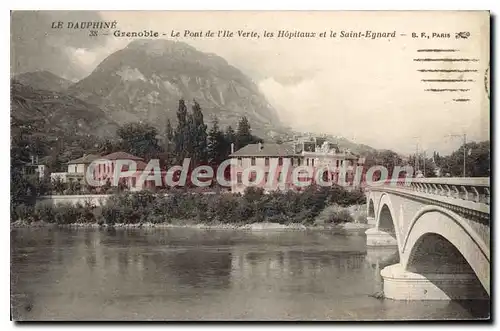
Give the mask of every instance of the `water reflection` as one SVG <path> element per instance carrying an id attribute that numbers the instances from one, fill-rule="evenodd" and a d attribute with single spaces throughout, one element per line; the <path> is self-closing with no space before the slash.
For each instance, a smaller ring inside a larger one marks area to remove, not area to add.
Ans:
<path id="1" fill-rule="evenodd" d="M 454 302 L 406 303 L 375 299 L 369 296 L 381 288 L 380 270 L 387 265 L 399 262 L 396 250 L 366 249 L 364 238 L 357 233 L 307 232 L 264 232 L 260 233 L 179 229 L 157 230 L 36 230 L 24 229 L 12 231 L 11 261 L 12 314 L 16 320 L 85 320 L 202 319 L 215 320 L 247 319 L 251 320 L 316 319 L 321 320 L 334 319 L 463 318 L 487 315 L 488 308 L 467 309 L 467 304 Z"/>

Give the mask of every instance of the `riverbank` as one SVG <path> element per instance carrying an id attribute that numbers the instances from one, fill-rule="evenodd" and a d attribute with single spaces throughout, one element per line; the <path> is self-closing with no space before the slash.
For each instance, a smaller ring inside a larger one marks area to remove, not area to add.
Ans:
<path id="1" fill-rule="evenodd" d="M 123 223 L 108 224 L 86 223 L 56 224 L 42 221 L 28 222 L 19 220 L 11 223 L 11 230 L 22 228 L 70 228 L 75 229 L 80 228 L 84 229 L 91 228 L 116 229 L 157 229 L 184 228 L 206 230 L 234 230 L 257 231 L 293 231 L 316 230 L 343 229 L 341 230 L 359 230 L 371 228 L 373 225 L 357 223 L 346 223 L 331 225 L 305 225 L 298 223 L 287 224 L 271 223 L 234 224 L 214 224 L 192 223 L 181 222 L 175 223 L 161 223 L 157 224 L 151 223 L 131 223 L 127 224 Z"/>
<path id="2" fill-rule="evenodd" d="M 361 192 L 347 192 L 342 187 L 322 188 L 311 187 L 302 192 L 273 192 L 266 195 L 263 190 L 256 188 L 248 188 L 243 195 L 237 194 L 217 194 L 211 195 L 179 193 L 161 197 L 149 191 L 129 192 L 110 196 L 105 204 L 96 205 L 89 202 L 72 204 L 52 204 L 18 205 L 11 209 L 11 223 L 13 227 L 39 227 L 47 224 L 68 227 L 111 227 L 118 228 L 129 227 L 133 228 L 154 227 L 183 227 L 223 229 L 275 230 L 284 229 L 328 228 L 348 223 L 367 224 L 364 196 Z"/>

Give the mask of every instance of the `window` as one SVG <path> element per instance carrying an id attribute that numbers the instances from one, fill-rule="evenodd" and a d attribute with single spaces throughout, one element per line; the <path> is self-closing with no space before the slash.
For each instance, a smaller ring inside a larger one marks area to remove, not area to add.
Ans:
<path id="1" fill-rule="evenodd" d="M 299 159 L 301 158 L 297 159 L 297 165 L 300 166 L 301 164 L 301 159 Z"/>
<path id="2" fill-rule="evenodd" d="M 309 158 L 307 158 L 306 161 L 306 165 L 309 166 Z"/>
<path id="3" fill-rule="evenodd" d="M 242 166 L 242 159 L 243 158 L 239 157 L 237 159 L 237 166 Z"/>
<path id="4" fill-rule="evenodd" d="M 278 165 L 281 166 L 283 165 L 283 158 L 279 157 L 281 158 L 278 158 Z"/>
<path id="5" fill-rule="evenodd" d="M 336 167 L 339 167 L 339 161 L 337 158 L 336 163 Z"/>
<path id="6" fill-rule="evenodd" d="M 270 172 L 265 172 L 264 182 L 266 183 L 268 181 L 269 173 Z"/>
<path id="7" fill-rule="evenodd" d="M 316 160 L 312 159 L 311 161 L 312 163 L 313 168 L 314 166 L 314 161 Z"/>
<path id="8" fill-rule="evenodd" d="M 238 184 L 242 184 L 242 173 L 237 173 L 237 182 Z"/>
<path id="9" fill-rule="evenodd" d="M 291 158 L 290 160 L 291 166 L 294 166 L 294 158 Z"/>
<path id="10" fill-rule="evenodd" d="M 251 165 L 254 166 L 256 165 L 256 159 L 257 158 L 253 157 L 251 159 Z"/>
<path id="11" fill-rule="evenodd" d="M 265 166 L 269 166 L 269 161 L 270 163 L 269 157 L 265 157 Z"/>

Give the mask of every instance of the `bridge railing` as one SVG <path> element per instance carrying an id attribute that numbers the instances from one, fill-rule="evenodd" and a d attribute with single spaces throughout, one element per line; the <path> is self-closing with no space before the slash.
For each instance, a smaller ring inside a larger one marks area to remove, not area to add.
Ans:
<path id="1" fill-rule="evenodd" d="M 438 178 L 411 178 L 388 181 L 385 186 L 394 187 L 402 189 L 448 197 L 481 203 L 490 204 L 490 178 L 486 177 L 468 178 L 450 177 L 440 177 Z"/>

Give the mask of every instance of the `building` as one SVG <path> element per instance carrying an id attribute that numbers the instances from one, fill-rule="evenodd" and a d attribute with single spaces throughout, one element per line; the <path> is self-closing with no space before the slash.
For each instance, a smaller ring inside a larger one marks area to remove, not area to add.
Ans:
<path id="1" fill-rule="evenodd" d="M 66 180 L 70 182 L 74 181 L 78 181 L 82 184 L 86 183 L 85 175 L 86 175 L 89 165 L 94 161 L 100 158 L 100 155 L 92 154 L 84 154 L 82 157 L 74 160 L 72 160 L 67 163 L 68 167 L 67 169 Z"/>
<path id="2" fill-rule="evenodd" d="M 247 186 L 243 177 L 245 170 L 251 167 L 259 167 L 259 169 L 264 169 L 265 175 L 265 179 L 267 179 L 271 168 L 271 163 L 275 161 L 276 171 L 276 178 L 279 183 L 281 180 L 282 172 L 281 172 L 285 159 L 289 159 L 290 164 L 299 164 L 301 157 L 294 153 L 293 145 L 289 144 L 275 144 L 260 143 L 256 144 L 249 144 L 230 155 L 231 159 L 230 168 L 231 166 L 231 192 L 243 192 Z M 279 189 L 285 190 L 290 188 L 290 184 L 286 183 L 282 185 L 278 185 L 274 188 L 268 188 L 264 187 L 266 190 Z M 252 182 L 256 179 L 256 173 L 251 173 L 249 177 Z M 266 186 L 266 180 L 258 185 Z"/>
<path id="3" fill-rule="evenodd" d="M 31 158 L 31 162 L 24 163 L 22 170 L 23 175 L 30 176 L 35 176 L 39 178 L 40 180 L 44 178 L 48 174 L 48 170 L 46 166 L 47 165 L 39 164 L 38 160 L 38 156 L 35 158 L 32 154 Z"/>
<path id="4" fill-rule="evenodd" d="M 332 184 L 338 182 L 339 168 L 344 167 L 347 171 L 346 182 L 352 181 L 354 166 L 358 164 L 359 157 L 347 150 L 341 151 L 336 144 L 329 142 L 324 139 L 310 139 L 298 140 L 281 144 L 268 143 L 250 144 L 231 154 L 231 188 L 233 192 L 243 192 L 247 186 L 247 177 L 250 182 L 259 181 L 256 185 L 263 187 L 265 191 L 277 190 L 301 189 L 293 184 L 291 175 L 294 168 L 300 166 L 310 167 L 317 171 L 322 171 L 322 181 L 330 181 Z M 251 167 L 256 167 L 264 170 L 264 179 L 260 180 Z M 269 172 L 276 171 L 274 178 L 269 176 Z M 307 177 L 299 176 L 299 181 L 307 180 Z M 284 168 L 284 164 L 288 164 L 288 169 Z"/>
<path id="5" fill-rule="evenodd" d="M 103 160 L 110 161 L 105 163 L 99 163 L 94 171 L 94 178 L 97 180 L 109 180 L 112 185 L 113 181 L 113 176 L 118 161 L 123 161 L 122 163 L 126 163 L 125 161 L 133 161 L 136 165 L 136 169 L 135 173 L 129 176 L 120 178 L 119 183 L 132 191 L 138 191 L 146 188 L 150 189 L 154 189 L 156 185 L 155 181 L 151 180 L 145 181 L 140 185 L 140 177 L 148 164 L 145 163 L 143 158 L 121 151 L 99 157 Z M 123 164 L 121 170 L 122 173 L 129 170 L 127 165 Z M 163 182 L 164 172 L 161 173 L 163 186 Z"/>
<path id="6" fill-rule="evenodd" d="M 330 171 L 323 176 L 323 180 L 331 180 L 334 182 L 338 182 L 339 169 L 345 167 L 347 171 L 347 176 L 346 181 L 349 182 L 352 178 L 353 169 L 358 163 L 359 157 L 348 150 L 341 150 L 337 144 L 328 141 L 322 138 L 313 138 L 313 139 L 298 141 L 294 143 L 296 154 L 302 156 L 303 160 L 303 165 L 310 166 L 319 169 L 328 167 L 328 169 L 338 169 L 334 171 Z"/>
<path id="7" fill-rule="evenodd" d="M 80 182 L 81 185 L 86 183 L 85 175 L 87 171 L 88 167 L 92 162 L 100 157 L 99 155 L 91 154 L 84 154 L 83 156 L 77 159 L 71 160 L 67 163 L 67 172 L 55 172 L 50 174 L 51 180 L 59 180 L 65 183 L 70 182 Z"/>

